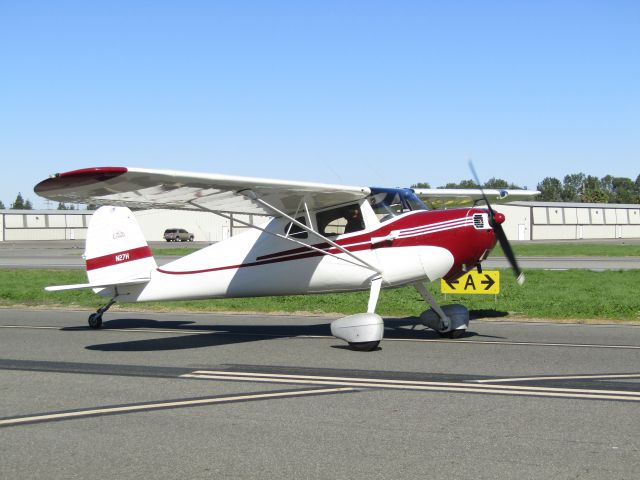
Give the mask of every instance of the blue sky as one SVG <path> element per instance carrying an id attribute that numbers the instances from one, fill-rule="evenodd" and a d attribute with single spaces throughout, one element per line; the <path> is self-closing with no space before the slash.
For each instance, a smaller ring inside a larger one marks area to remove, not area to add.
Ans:
<path id="1" fill-rule="evenodd" d="M 358 185 L 406 186 L 425 180 L 435 187 L 470 177 L 466 159 L 472 158 L 482 178 L 497 177 L 532 188 L 546 176 L 559 177 L 580 171 L 597 176 L 609 174 L 634 178 L 640 173 L 640 1 L 619 1 L 319 1 L 13 1 L 0 1 L 0 158 L 4 168 L 0 181 L 0 198 L 8 207 L 19 191 L 39 208 L 46 206 L 32 191 L 35 184 L 52 173 L 93 166 L 137 166 Z"/>

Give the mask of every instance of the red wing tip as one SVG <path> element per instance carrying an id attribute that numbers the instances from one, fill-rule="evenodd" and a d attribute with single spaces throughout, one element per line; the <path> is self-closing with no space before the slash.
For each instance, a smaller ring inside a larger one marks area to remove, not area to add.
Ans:
<path id="1" fill-rule="evenodd" d="M 82 176 L 107 175 L 115 175 L 125 173 L 129 170 L 125 167 L 93 167 L 89 168 L 81 169 L 60 173 L 56 173 L 55 177 L 59 178 L 74 177 Z"/>
<path id="2" fill-rule="evenodd" d="M 55 174 L 35 186 L 34 190 L 37 194 L 45 196 L 53 192 L 64 189 L 68 189 L 76 187 L 109 180 L 128 172 L 127 167 L 93 167 Z"/>

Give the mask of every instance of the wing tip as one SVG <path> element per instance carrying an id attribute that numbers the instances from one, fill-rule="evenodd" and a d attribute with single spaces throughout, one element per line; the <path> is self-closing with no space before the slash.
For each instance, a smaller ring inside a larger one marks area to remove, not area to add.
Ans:
<path id="1" fill-rule="evenodd" d="M 106 181 L 128 172 L 128 167 L 91 167 L 89 168 L 80 169 L 54 174 L 37 184 L 34 188 L 34 192 L 39 195 L 44 196 L 48 193 L 57 190 L 84 185 L 89 183 Z"/>

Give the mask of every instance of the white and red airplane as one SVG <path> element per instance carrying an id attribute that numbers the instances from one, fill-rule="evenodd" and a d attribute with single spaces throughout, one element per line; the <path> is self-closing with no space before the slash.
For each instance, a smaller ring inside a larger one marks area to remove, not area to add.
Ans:
<path id="1" fill-rule="evenodd" d="M 375 349 L 383 337 L 383 320 L 375 311 L 380 288 L 413 284 L 431 308 L 420 315 L 422 322 L 443 335 L 456 338 L 465 332 L 469 322 L 469 311 L 461 305 L 439 306 L 424 284 L 439 279 L 452 280 L 479 266 L 499 240 L 520 282 L 524 279 L 501 226 L 506 217 L 490 208 L 487 194 L 499 200 L 530 197 L 538 192 L 522 190 L 455 190 L 358 187 L 174 171 L 118 167 L 96 167 L 55 174 L 34 187 L 37 194 L 53 201 L 102 205 L 93 215 L 87 233 L 85 254 L 88 283 L 47 287 L 48 291 L 87 288 L 111 300 L 88 318 L 92 328 L 101 327 L 103 314 L 115 302 L 132 302 L 262 296 L 370 290 L 367 312 L 341 318 L 330 323 L 332 334 L 360 350 Z M 227 218 L 230 213 L 270 215 L 270 220 L 243 233 L 209 246 L 159 267 L 129 207 L 140 209 L 158 208 L 207 211 Z M 486 206 L 436 210 L 428 210 L 419 196 L 427 197 L 484 199 Z"/>

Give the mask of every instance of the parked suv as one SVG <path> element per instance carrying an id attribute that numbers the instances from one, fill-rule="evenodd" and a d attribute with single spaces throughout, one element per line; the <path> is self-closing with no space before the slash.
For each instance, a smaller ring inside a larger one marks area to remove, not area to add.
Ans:
<path id="1" fill-rule="evenodd" d="M 165 230 L 164 235 L 164 239 L 168 242 L 172 241 L 176 242 L 187 241 L 192 242 L 194 239 L 194 234 L 190 233 L 184 229 L 178 228 L 171 228 Z"/>

